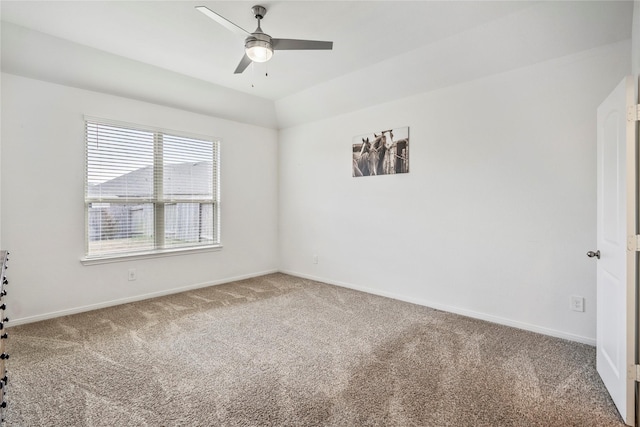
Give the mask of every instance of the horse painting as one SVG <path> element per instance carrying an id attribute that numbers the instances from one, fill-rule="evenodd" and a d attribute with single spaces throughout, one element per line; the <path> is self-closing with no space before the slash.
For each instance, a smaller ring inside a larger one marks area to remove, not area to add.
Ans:
<path id="1" fill-rule="evenodd" d="M 353 165 L 354 167 L 353 176 L 367 176 L 371 174 L 371 144 L 368 138 L 363 138 L 362 141 L 360 151 L 356 158 L 354 153 Z"/>
<path id="2" fill-rule="evenodd" d="M 383 159 L 382 164 L 382 170 L 384 174 L 391 174 L 395 173 L 395 169 L 394 164 L 396 148 L 396 142 L 393 141 L 393 132 L 388 130 L 388 138 L 386 139 L 385 150 Z"/>
<path id="3" fill-rule="evenodd" d="M 383 172 L 382 163 L 384 159 L 384 153 L 386 142 L 386 136 L 383 132 L 379 135 L 375 134 L 371 141 L 369 137 L 361 138 L 359 153 L 356 155 L 358 145 L 354 145 L 353 172 L 353 176 L 365 176 L 382 174 Z"/>
<path id="4" fill-rule="evenodd" d="M 401 128 L 397 129 L 385 130 L 380 132 L 354 138 L 355 142 L 352 151 L 352 177 L 383 175 L 408 172 L 408 167 L 399 167 L 398 156 L 398 142 L 402 141 L 403 152 L 407 152 L 408 144 L 408 128 Z M 403 137 L 398 141 L 394 141 L 394 131 Z"/>

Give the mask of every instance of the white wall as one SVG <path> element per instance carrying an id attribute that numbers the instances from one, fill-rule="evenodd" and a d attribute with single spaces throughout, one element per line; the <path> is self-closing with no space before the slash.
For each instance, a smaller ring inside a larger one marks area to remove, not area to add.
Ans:
<path id="1" fill-rule="evenodd" d="M 280 264 L 283 271 L 584 342 L 595 343 L 595 262 L 584 255 L 596 244 L 596 107 L 630 69 L 630 45 L 627 41 L 432 92 L 424 93 L 333 118 L 280 130 Z M 384 129 L 410 125 L 410 174 L 359 178 L 351 178 L 351 137 Z M 569 311 L 570 295 L 586 297 L 585 313 Z M 317 266 L 312 263 L 314 253 L 320 257 Z"/>
<path id="2" fill-rule="evenodd" d="M 17 285 L 8 287 L 8 316 L 17 323 L 177 290 L 181 288 L 205 285 L 278 270 L 277 237 L 277 131 L 114 96 L 59 85 L 3 73 L 1 101 L 2 109 L 2 178 L 2 244 L 12 252 L 9 274 L 10 281 Z M 221 237 L 224 248 L 220 251 L 88 266 L 83 266 L 79 261 L 84 251 L 84 114 L 222 138 L 221 149 Z M 137 281 L 127 281 L 128 268 L 137 268 Z"/>

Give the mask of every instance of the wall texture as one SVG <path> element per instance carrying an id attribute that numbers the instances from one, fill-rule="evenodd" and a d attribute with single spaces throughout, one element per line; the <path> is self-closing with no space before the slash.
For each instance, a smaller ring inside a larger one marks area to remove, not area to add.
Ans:
<path id="1" fill-rule="evenodd" d="M 277 131 L 119 97 L 63 86 L 4 73 L 2 77 L 2 162 L 1 166 L 2 200 L 2 244 L 11 251 L 10 279 L 21 286 L 8 287 L 9 309 L 8 316 L 18 323 L 176 291 L 186 287 L 195 287 L 275 271 L 278 267 L 277 238 Z M 84 254 L 84 119 L 86 115 L 223 138 L 221 148 L 221 237 L 224 248 L 219 251 L 87 266 L 81 264 L 80 259 Z M 137 281 L 127 281 L 128 268 L 137 268 Z"/>
<path id="2" fill-rule="evenodd" d="M 280 130 L 280 263 L 283 271 L 588 343 L 595 343 L 595 263 L 584 255 L 595 246 L 596 202 L 596 107 L 630 70 L 630 43 L 626 41 L 428 93 L 421 94 L 325 120 Z M 410 174 L 359 178 L 351 178 L 351 137 L 375 131 L 410 125 Z M 581 313 L 568 310 L 571 294 L 586 298 L 586 311 Z M 318 254 L 318 264 L 311 262 Z"/>

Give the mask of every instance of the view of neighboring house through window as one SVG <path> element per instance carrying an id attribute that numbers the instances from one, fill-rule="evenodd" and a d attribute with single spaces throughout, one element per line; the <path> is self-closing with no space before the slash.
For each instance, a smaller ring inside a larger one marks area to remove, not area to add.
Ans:
<path id="1" fill-rule="evenodd" d="M 218 245 L 218 141 L 209 139 L 138 127 L 111 123 L 106 121 L 86 119 L 86 185 L 85 194 L 87 257 L 95 257 L 146 252 L 164 251 L 172 249 Z"/>

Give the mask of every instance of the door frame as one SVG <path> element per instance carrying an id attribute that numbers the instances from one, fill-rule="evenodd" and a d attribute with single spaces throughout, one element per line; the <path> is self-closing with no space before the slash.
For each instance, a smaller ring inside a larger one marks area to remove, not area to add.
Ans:
<path id="1" fill-rule="evenodd" d="M 627 375 L 626 414 L 620 414 L 628 425 L 638 426 L 638 403 L 640 395 L 640 388 L 637 381 L 637 370 L 640 341 L 640 331 L 638 327 L 640 320 L 638 309 L 638 258 L 640 226 L 639 221 L 638 190 L 640 188 L 638 168 L 640 163 L 638 145 L 637 129 L 638 123 L 635 117 L 631 118 L 631 106 L 635 110 L 638 103 L 638 85 L 635 77 L 629 75 L 626 79 L 626 105 L 627 109 L 626 126 L 626 164 L 627 176 L 626 180 L 627 194 L 627 231 L 628 241 L 626 266 L 627 270 L 626 320 L 627 328 L 626 346 L 625 350 L 628 369 Z"/>

